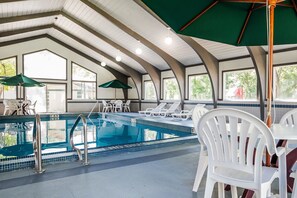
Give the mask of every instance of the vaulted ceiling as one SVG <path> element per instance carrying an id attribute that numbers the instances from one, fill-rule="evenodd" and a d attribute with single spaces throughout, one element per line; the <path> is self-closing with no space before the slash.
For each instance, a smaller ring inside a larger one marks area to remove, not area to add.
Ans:
<path id="1" fill-rule="evenodd" d="M 140 0 L 2 0 L 0 3 L 0 43 L 8 41 L 32 37 L 40 35 L 46 35 L 74 48 L 100 62 L 104 61 L 110 67 L 126 75 L 130 76 L 132 70 L 139 74 L 159 72 L 163 70 L 181 68 L 190 65 L 202 64 L 202 62 L 196 52 L 181 37 L 170 30 L 155 16 L 146 9 Z M 236 47 L 205 40 L 194 38 L 193 39 L 219 60 L 249 55 L 249 53 L 246 47 Z M 167 35 L 171 37 L 173 41 L 170 45 L 166 44 L 164 40 Z M 136 48 L 142 48 L 142 54 L 138 55 L 135 52 Z M 120 62 L 115 61 L 115 57 L 119 55 L 123 60 Z M 275 49 L 287 48 L 289 46 L 276 46 Z M 127 67 L 132 68 L 127 71 Z"/>

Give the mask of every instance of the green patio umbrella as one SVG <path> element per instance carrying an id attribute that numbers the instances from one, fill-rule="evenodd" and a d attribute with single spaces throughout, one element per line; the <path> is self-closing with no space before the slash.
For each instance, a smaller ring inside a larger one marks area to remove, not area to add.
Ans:
<path id="1" fill-rule="evenodd" d="M 267 98 L 267 118 L 266 122 L 269 128 L 272 122 L 271 115 L 272 89 L 273 57 L 273 44 L 297 44 L 297 0 L 169 0 L 141 0 L 154 12 L 177 33 L 204 39 L 220 42 L 237 46 L 251 46 L 268 45 L 268 75 Z M 267 162 L 270 160 L 267 158 Z"/>
<path id="2" fill-rule="evenodd" d="M 131 89 L 132 87 L 116 79 L 111 81 L 110 81 L 102 84 L 97 87 L 108 88 L 115 88 L 115 100 L 116 98 L 116 90 L 117 88 L 124 89 Z"/>
<path id="3" fill-rule="evenodd" d="M 36 81 L 22 74 L 18 74 L 18 75 L 11 77 L 10 77 L 0 80 L 0 84 L 7 86 L 15 86 L 32 87 L 41 87 L 45 86 L 44 84 Z"/>
<path id="4" fill-rule="evenodd" d="M 141 0 L 154 12 L 177 33 L 204 39 L 220 42 L 237 46 L 252 46 L 267 45 L 268 42 L 267 19 L 268 14 L 266 8 L 266 1 L 271 4 L 276 1 L 275 16 L 274 44 L 292 44 L 297 43 L 297 0 L 169 0 Z"/>

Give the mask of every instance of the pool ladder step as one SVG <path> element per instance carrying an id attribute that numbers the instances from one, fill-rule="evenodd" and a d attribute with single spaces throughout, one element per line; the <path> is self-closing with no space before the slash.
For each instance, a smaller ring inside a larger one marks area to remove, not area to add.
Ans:
<path id="1" fill-rule="evenodd" d="M 73 126 L 70 131 L 70 143 L 73 149 L 77 152 L 79 160 L 82 161 L 84 165 L 89 165 L 88 158 L 88 149 L 87 132 L 87 123 L 86 119 L 84 115 L 80 114 L 77 118 Z M 84 160 L 80 149 L 76 147 L 73 141 L 73 137 L 74 131 L 80 121 L 81 120 L 83 124 L 84 143 Z"/>

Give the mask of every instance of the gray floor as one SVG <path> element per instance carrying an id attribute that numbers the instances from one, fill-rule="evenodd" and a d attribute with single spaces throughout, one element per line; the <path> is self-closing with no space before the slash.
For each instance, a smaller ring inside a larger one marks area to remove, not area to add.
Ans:
<path id="1" fill-rule="evenodd" d="M 50 165 L 46 166 L 46 173 L 42 175 L 33 174 L 31 170 L 23 170 L 0 174 L 0 197 L 5 198 L 20 197 L 24 198 L 57 197 L 69 198 L 100 197 L 117 198 L 122 197 L 133 198 L 150 197 L 148 198 L 161 197 L 176 197 L 180 198 L 195 197 L 202 197 L 204 184 L 202 184 L 201 192 L 195 193 L 191 191 L 194 180 L 198 158 L 199 145 L 195 143 L 186 143 L 173 146 L 158 148 L 141 151 L 127 151 L 110 154 L 105 154 L 91 159 L 92 164 L 87 167 L 83 167 L 77 162 L 73 163 Z"/>
<path id="2" fill-rule="evenodd" d="M 91 165 L 84 167 L 78 162 L 71 162 L 45 166 L 46 170 L 44 174 L 38 175 L 33 173 L 32 169 L 29 169 L 0 174 L 0 198 L 12 198 L 16 197 L 29 198 L 94 198 L 102 197 L 111 198 L 195 198 L 203 197 L 205 184 L 205 176 L 199 189 L 198 193 L 193 193 L 192 190 L 198 160 L 199 146 L 196 141 L 191 140 L 186 142 L 168 146 L 164 145 L 160 147 L 146 149 L 138 151 L 132 148 L 120 151 L 109 153 L 103 153 L 98 156 L 90 158 Z M 226 192 L 226 197 L 230 197 L 230 193 Z M 215 191 L 212 197 L 217 197 Z"/>

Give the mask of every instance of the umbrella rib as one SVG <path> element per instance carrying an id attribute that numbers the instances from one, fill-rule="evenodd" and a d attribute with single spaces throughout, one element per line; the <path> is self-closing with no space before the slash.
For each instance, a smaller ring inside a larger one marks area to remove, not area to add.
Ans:
<path id="1" fill-rule="evenodd" d="M 239 37 L 237 41 L 237 44 L 240 44 L 241 41 L 246 28 L 248 23 L 254 7 L 256 5 L 253 3 L 250 8 L 247 16 L 245 20 L 243 28 L 241 30 Z"/>
<path id="2" fill-rule="evenodd" d="M 297 15 L 297 6 L 295 0 L 291 0 L 293 6 L 296 13 Z"/>
<path id="3" fill-rule="evenodd" d="M 193 18 L 188 22 L 180 28 L 180 31 L 183 31 L 185 29 L 199 18 L 209 10 L 216 5 L 219 1 L 220 0 L 217 0 L 215 1 L 199 13 Z"/>

